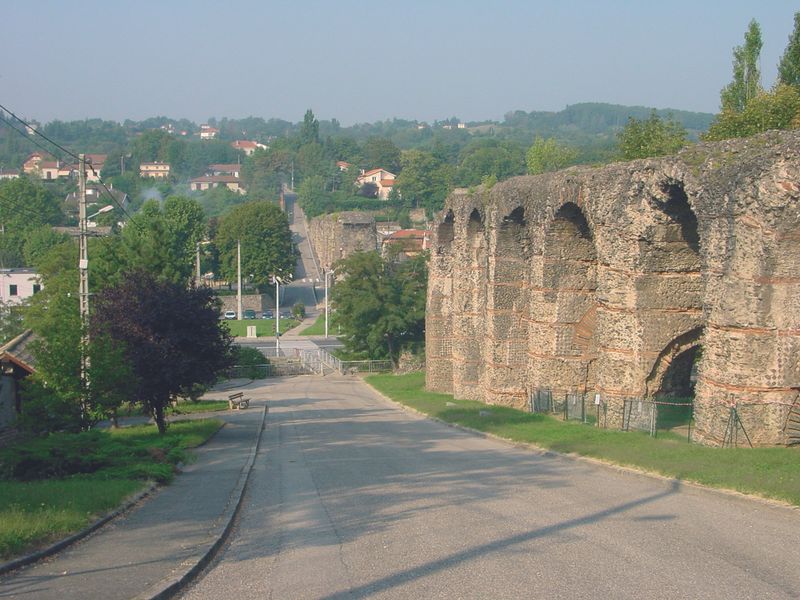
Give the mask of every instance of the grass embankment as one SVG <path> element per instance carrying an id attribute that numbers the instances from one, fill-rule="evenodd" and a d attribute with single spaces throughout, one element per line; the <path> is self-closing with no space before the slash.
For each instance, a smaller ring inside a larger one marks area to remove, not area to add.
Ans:
<path id="1" fill-rule="evenodd" d="M 325 336 L 325 313 L 319 315 L 313 324 L 301 331 L 299 335 L 308 336 Z M 330 321 L 329 323 L 329 335 L 330 333 Z"/>
<path id="2" fill-rule="evenodd" d="M 225 320 L 224 323 L 229 329 L 231 333 L 234 337 L 246 337 L 247 333 L 247 326 L 256 326 L 256 333 L 257 337 L 274 337 L 275 333 L 275 319 L 246 319 L 244 320 Z M 280 318 L 280 332 L 284 333 L 298 324 L 297 320 L 293 318 Z"/>
<path id="3" fill-rule="evenodd" d="M 95 430 L 78 434 L 54 434 L 45 438 L 30 439 L 2 450 L 0 454 L 0 559 L 6 559 L 45 545 L 79 530 L 101 515 L 117 507 L 129 496 L 144 487 L 148 481 L 167 482 L 173 478 L 176 464 L 191 459 L 187 450 L 206 442 L 224 423 L 217 419 L 175 422 L 171 424 L 166 434 L 161 436 L 154 425 L 139 426 L 107 431 Z"/>
<path id="4" fill-rule="evenodd" d="M 169 407 L 167 414 L 172 415 L 187 414 L 191 414 L 216 411 L 224 410 L 228 410 L 229 406 L 228 402 L 224 400 L 201 400 L 197 401 L 183 401 L 174 406 Z"/>
<path id="5" fill-rule="evenodd" d="M 450 395 L 429 392 L 424 389 L 424 373 L 413 373 L 408 375 L 371 375 L 365 380 L 393 400 L 450 423 L 458 424 L 520 442 L 525 442 L 559 452 L 576 454 L 645 470 L 680 479 L 780 500 L 800 506 L 800 450 L 795 448 L 713 448 L 687 443 L 685 439 L 674 435 L 653 438 L 644 433 L 601 429 L 574 422 L 564 422 L 546 415 L 528 413 L 504 407 L 490 406 L 475 401 L 455 400 Z M 488 416 L 480 416 L 480 410 L 489 412 Z"/>

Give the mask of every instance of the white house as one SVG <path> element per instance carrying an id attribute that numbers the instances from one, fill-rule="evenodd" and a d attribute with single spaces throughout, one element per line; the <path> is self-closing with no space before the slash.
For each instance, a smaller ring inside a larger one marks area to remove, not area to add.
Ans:
<path id="1" fill-rule="evenodd" d="M 6 305 L 20 305 L 35 294 L 40 291 L 42 287 L 40 281 L 39 276 L 34 269 L 28 268 L 12 268 L 8 269 L 0 269 L 0 301 Z"/>

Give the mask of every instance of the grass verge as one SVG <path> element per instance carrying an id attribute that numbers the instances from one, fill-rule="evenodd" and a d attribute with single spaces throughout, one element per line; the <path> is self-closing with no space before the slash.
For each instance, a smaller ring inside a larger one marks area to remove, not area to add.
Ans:
<path id="1" fill-rule="evenodd" d="M 275 319 L 249 319 L 245 320 L 226 320 L 222 322 L 227 326 L 234 337 L 245 337 L 247 333 L 247 326 L 256 326 L 256 333 L 257 337 L 274 337 L 275 329 Z M 297 320 L 293 318 L 280 318 L 280 332 L 284 333 L 298 324 Z"/>
<path id="2" fill-rule="evenodd" d="M 56 434 L 43 438 L 31 439 L 5 449 L 0 454 L 0 468 L 3 478 L 0 482 L 0 559 L 5 560 L 46 545 L 81 529 L 99 516 L 119 506 L 127 497 L 141 489 L 151 480 L 167 483 L 173 477 L 176 463 L 190 460 L 187 450 L 206 442 L 224 423 L 216 418 L 172 423 L 164 436 L 159 435 L 154 425 L 138 426 L 107 431 L 94 431 L 77 434 Z"/>
<path id="3" fill-rule="evenodd" d="M 313 324 L 301 331 L 299 335 L 310 336 L 323 336 L 325 333 L 325 314 L 321 313 L 317 318 Z M 330 321 L 329 323 L 329 335 L 330 333 Z"/>
<path id="4" fill-rule="evenodd" d="M 226 410 L 229 408 L 228 402 L 223 400 L 200 400 L 195 402 L 189 401 L 178 402 L 177 406 L 171 406 L 168 410 L 168 415 L 190 414 Z"/>
<path id="5" fill-rule="evenodd" d="M 596 458 L 613 463 L 633 467 L 679 479 L 779 500 L 800 506 L 800 450 L 795 448 L 712 448 L 688 443 L 677 436 L 651 437 L 643 433 L 601 429 L 573 422 L 564 422 L 546 415 L 533 414 L 505 407 L 489 406 L 476 401 L 454 400 L 451 395 L 429 392 L 424 389 L 424 373 L 413 373 L 406 375 L 372 375 L 365 378 L 368 383 L 391 399 L 449 423 L 458 424 L 514 441 L 530 443 L 546 449 Z M 488 416 L 480 416 L 480 411 L 489 412 Z"/>

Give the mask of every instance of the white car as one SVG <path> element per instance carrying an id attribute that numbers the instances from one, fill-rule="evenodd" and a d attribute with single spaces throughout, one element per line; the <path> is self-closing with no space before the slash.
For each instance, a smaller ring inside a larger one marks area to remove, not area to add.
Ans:
<path id="1" fill-rule="evenodd" d="M 225 311 L 224 316 L 225 319 L 231 320 L 236 319 L 236 312 L 231 310 L 227 310 L 229 311 Z"/>

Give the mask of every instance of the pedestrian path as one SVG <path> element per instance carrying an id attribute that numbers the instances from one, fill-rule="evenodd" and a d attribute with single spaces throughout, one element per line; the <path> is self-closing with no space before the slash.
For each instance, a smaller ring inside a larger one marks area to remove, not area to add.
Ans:
<path id="1" fill-rule="evenodd" d="M 203 558 L 220 539 L 232 520 L 255 454 L 255 447 L 263 426 L 265 402 L 270 384 L 259 383 L 242 388 L 252 400 L 250 409 L 212 415 L 224 419 L 227 423 L 206 445 L 196 450 L 197 460 L 187 467 L 172 483 L 130 511 L 66 550 L 46 560 L 0 577 L 0 598 L 35 598 L 39 600 L 62 600 L 96 598 L 107 600 L 154 597 L 168 586 L 176 583 L 190 570 L 202 563 Z M 219 391 L 209 396 L 225 394 Z"/>

